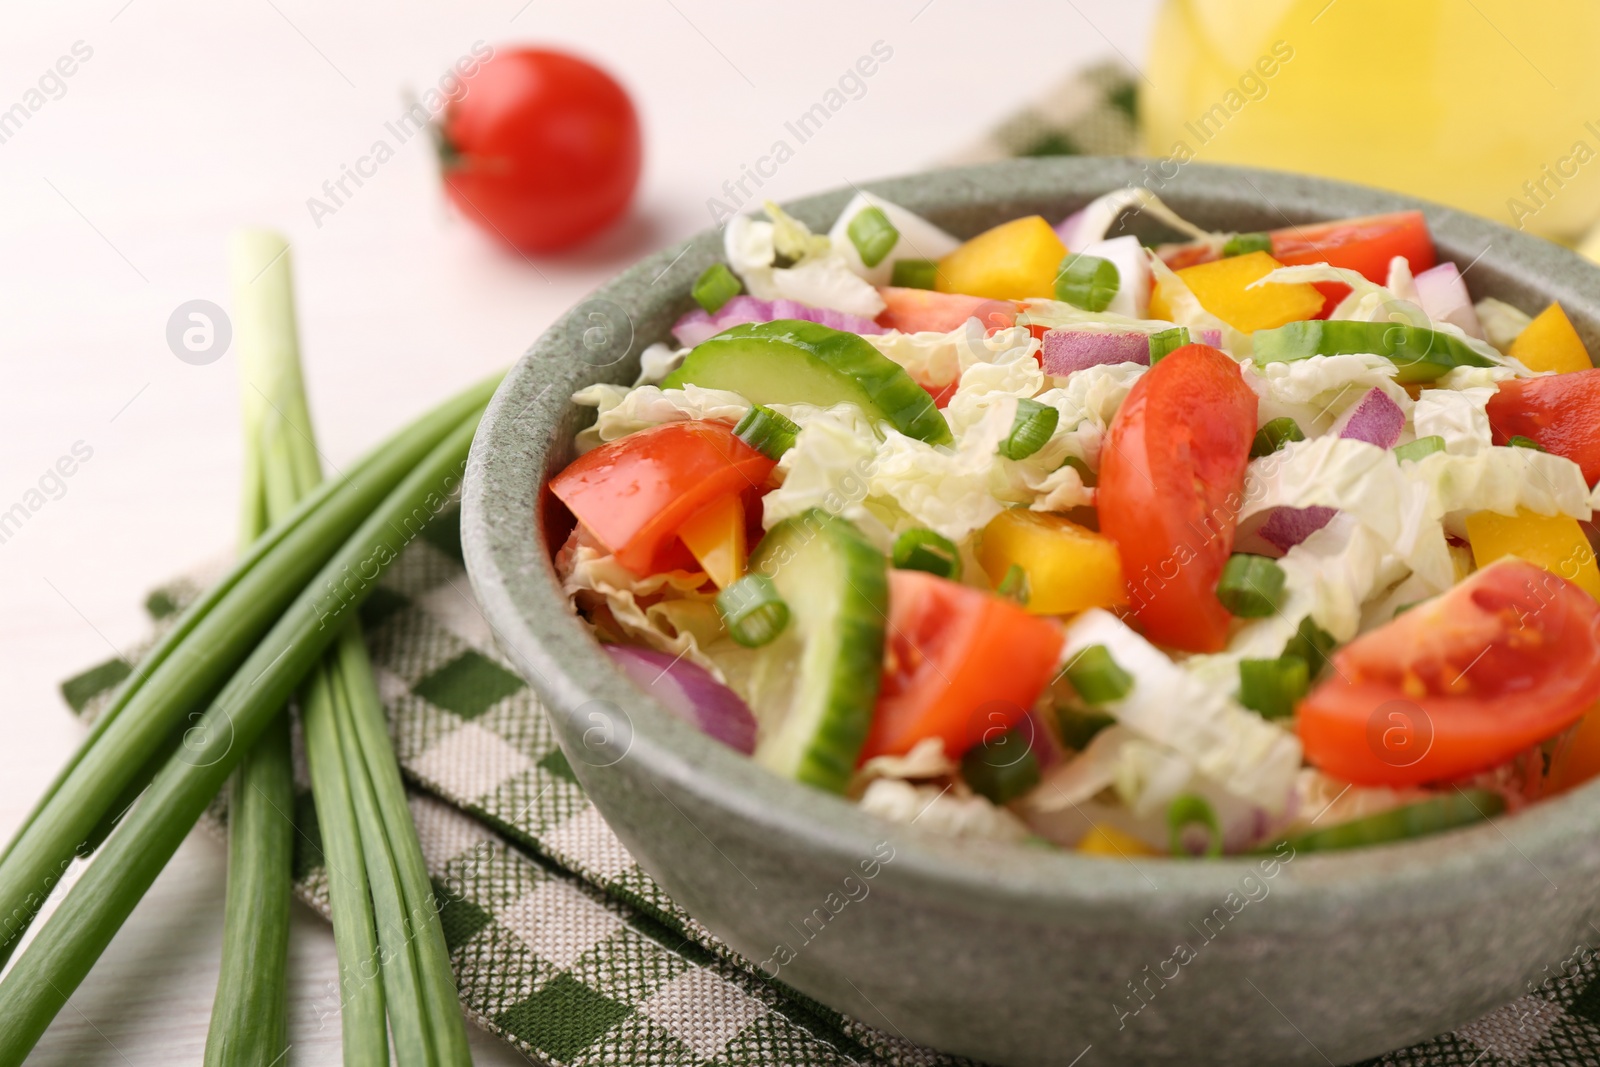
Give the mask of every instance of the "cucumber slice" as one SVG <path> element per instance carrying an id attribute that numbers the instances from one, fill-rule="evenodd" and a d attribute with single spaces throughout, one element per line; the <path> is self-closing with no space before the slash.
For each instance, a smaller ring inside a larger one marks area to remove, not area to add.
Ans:
<path id="1" fill-rule="evenodd" d="M 734 391 L 755 404 L 806 403 L 824 407 L 845 402 L 856 404 L 871 418 L 887 421 L 903 434 L 937 445 L 951 442 L 950 430 L 929 393 L 896 364 L 856 334 L 805 321 L 777 320 L 736 326 L 700 343 L 661 384 L 663 390 L 691 385 Z"/>
<path id="2" fill-rule="evenodd" d="M 1253 333 L 1253 360 L 1258 367 L 1274 362 L 1294 361 L 1319 355 L 1374 354 L 1390 359 L 1399 367 L 1395 380 L 1401 384 L 1428 383 L 1459 366 L 1490 367 L 1494 362 L 1456 336 L 1421 327 L 1388 322 L 1332 321 L 1315 320 L 1294 322 L 1281 327 Z"/>
<path id="3" fill-rule="evenodd" d="M 753 759 L 775 772 L 837 793 L 846 790 L 870 727 L 881 676 L 888 605 L 888 560 L 849 522 L 816 508 L 779 523 L 766 533 L 749 560 L 750 573 L 769 577 L 790 609 L 790 623 L 776 639 L 756 652 L 747 693 L 762 730 Z"/>
<path id="4" fill-rule="evenodd" d="M 1492 818 L 1505 810 L 1506 804 L 1501 794 L 1478 788 L 1471 788 L 1427 799 L 1340 824 L 1290 837 L 1285 840 L 1295 851 L 1329 851 L 1389 843 L 1430 835 Z M 1279 846 L 1275 844 L 1255 850 L 1269 853 Z"/>

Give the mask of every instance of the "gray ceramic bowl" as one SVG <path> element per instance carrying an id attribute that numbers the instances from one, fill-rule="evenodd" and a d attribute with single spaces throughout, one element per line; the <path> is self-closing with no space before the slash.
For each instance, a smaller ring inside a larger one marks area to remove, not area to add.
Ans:
<path id="1" fill-rule="evenodd" d="M 776 777 L 675 720 L 615 669 L 565 603 L 549 561 L 542 485 L 572 457 L 571 439 L 590 414 L 568 402 L 573 390 L 596 381 L 632 382 L 639 352 L 688 308 L 691 282 L 720 255 L 719 235 L 711 231 L 634 266 L 552 327 L 509 373 L 477 436 L 465 485 L 464 538 L 473 584 L 507 654 L 541 695 L 580 780 L 616 833 L 669 894 L 727 943 L 804 993 L 886 1031 L 946 1051 L 1006 1065 L 1068 1064 L 1092 1045 L 1087 1063 L 1343 1063 L 1436 1035 L 1509 1001 L 1593 935 L 1600 860 L 1600 788 L 1592 786 L 1488 825 L 1412 843 L 1330 856 L 1299 856 L 1266 876 L 1251 860 L 1122 862 L 1033 848 L 952 842 L 876 819 L 836 797 Z M 1154 191 L 1199 225 L 1244 231 L 1421 206 L 1443 256 L 1471 268 L 1471 288 L 1532 310 L 1559 298 L 1592 351 L 1600 351 L 1600 271 L 1550 243 L 1450 210 L 1346 184 L 1196 163 Z M 872 183 L 869 187 L 964 237 L 1024 213 L 1059 219 L 1102 192 L 1151 178 L 1142 164 L 1118 159 L 1022 160 Z M 813 227 L 827 228 L 852 193 L 842 190 L 798 201 L 790 209 Z M 869 893 L 832 914 L 851 874 Z"/>

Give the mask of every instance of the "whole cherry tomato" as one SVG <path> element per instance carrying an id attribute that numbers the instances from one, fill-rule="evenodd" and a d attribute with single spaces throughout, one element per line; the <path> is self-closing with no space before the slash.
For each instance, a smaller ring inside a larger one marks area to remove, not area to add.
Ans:
<path id="1" fill-rule="evenodd" d="M 612 223 L 626 209 L 636 185 L 641 165 L 641 139 L 636 112 L 625 90 L 607 72 L 575 56 L 543 48 L 498 52 L 464 78 L 448 102 L 438 129 L 444 184 L 453 203 L 487 232 L 521 252 L 550 252 L 576 244 Z"/>

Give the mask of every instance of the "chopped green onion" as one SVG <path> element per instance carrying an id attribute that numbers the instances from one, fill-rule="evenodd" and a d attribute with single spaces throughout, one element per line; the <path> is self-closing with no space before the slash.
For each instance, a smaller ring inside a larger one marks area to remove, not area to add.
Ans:
<path id="1" fill-rule="evenodd" d="M 1186 327 L 1178 326 L 1151 334 L 1149 338 L 1149 361 L 1152 366 L 1168 355 L 1180 348 L 1191 343 L 1190 333 Z"/>
<path id="2" fill-rule="evenodd" d="M 1417 461 L 1431 454 L 1444 451 L 1447 443 L 1441 435 L 1431 435 L 1394 447 L 1393 453 L 1397 461 Z"/>
<path id="3" fill-rule="evenodd" d="M 1275 560 L 1262 556 L 1238 553 L 1229 558 L 1222 571 L 1216 591 L 1217 597 L 1233 615 L 1244 618 L 1257 618 L 1270 616 L 1280 607 L 1284 596 L 1285 576 L 1281 567 Z"/>
<path id="4" fill-rule="evenodd" d="M 1173 855 L 1187 857 L 1195 854 L 1183 844 L 1185 831 L 1191 826 L 1200 825 L 1207 831 L 1207 844 L 1202 854 L 1208 857 L 1221 856 L 1223 839 L 1220 823 L 1211 804 L 1203 798 L 1193 794 L 1185 794 L 1177 797 L 1169 804 L 1168 815 L 1170 849 Z"/>
<path id="5" fill-rule="evenodd" d="M 1013 728 L 992 741 L 976 745 L 964 755 L 961 762 L 962 777 L 974 791 L 998 805 L 1003 805 L 1027 793 L 1037 785 L 1041 776 L 1037 758 L 1029 743 L 1020 730 Z"/>
<path id="6" fill-rule="evenodd" d="M 1133 687 L 1134 678 L 1119 666 L 1105 646 L 1097 644 L 1082 649 L 1069 661 L 1064 670 L 1066 678 L 1082 700 L 1088 705 L 1095 706 L 1113 703 L 1126 697 Z"/>
<path id="7" fill-rule="evenodd" d="M 1299 624 L 1296 634 L 1287 641 L 1282 654 L 1286 657 L 1294 656 L 1304 660 L 1308 666 L 1310 679 L 1315 679 L 1329 659 L 1329 655 L 1337 644 L 1336 639 L 1317 625 L 1311 616 L 1306 616 Z"/>
<path id="8" fill-rule="evenodd" d="M 734 432 L 736 436 L 757 451 L 774 460 L 780 459 L 794 444 L 801 428 L 791 420 L 770 408 L 762 405 L 753 405 L 735 427 Z"/>
<path id="9" fill-rule="evenodd" d="M 1021 460 L 1032 455 L 1045 445 L 1056 430 L 1059 420 L 1059 410 L 1052 406 L 1029 398 L 1019 398 L 1011 432 L 999 446 L 998 451 L 1001 456 L 1013 460 Z"/>
<path id="10" fill-rule="evenodd" d="M 1262 426 L 1255 435 L 1250 454 L 1250 458 L 1259 458 L 1276 452 L 1289 443 L 1305 440 L 1305 436 L 1295 420 L 1286 416 L 1273 419 Z"/>
<path id="11" fill-rule="evenodd" d="M 303 551 L 324 562 L 310 582 L 285 580 L 294 571 L 275 551 L 261 568 L 263 581 L 299 592 L 233 674 L 189 733 L 219 741 L 215 759 L 171 759 L 22 953 L 0 984 L 0 1064 L 21 1063 L 200 817 L 230 773 L 366 597 L 382 571 L 407 545 L 412 516 L 430 514 L 458 483 L 482 409 L 477 407 L 426 454 L 362 521 L 359 529 L 329 554 L 304 545 Z M 49 860 L 55 851 L 21 841 L 0 868 L 3 889 L 35 884 L 20 861 L 40 852 Z M 102 812 L 97 804 L 81 810 L 68 803 L 83 791 L 72 781 L 51 799 L 78 812 L 91 827 Z M 102 743 L 85 756 L 75 770 L 86 772 L 99 754 L 115 766 L 118 746 Z M 46 832 L 59 821 L 42 811 L 27 832 L 50 843 L 61 839 Z M 112 796 L 139 764 L 129 770 L 98 786 Z M 81 837 L 75 833 L 64 847 L 68 854 Z M 224 621 L 241 613 L 218 610 Z M 179 719 L 193 704 L 183 700 Z M 126 709 L 118 722 L 134 718 Z M 366 584 L 348 581 L 358 573 Z M 24 904 L 21 898 L 0 914 Z"/>
<path id="12" fill-rule="evenodd" d="M 1232 257 L 1257 252 L 1271 252 L 1273 247 L 1271 235 L 1264 232 L 1234 234 L 1223 246 L 1222 253 L 1223 257 Z"/>
<path id="13" fill-rule="evenodd" d="M 1031 597 L 1031 589 L 1026 572 L 1020 565 L 1013 563 L 1008 568 L 995 590 L 998 595 L 1015 601 L 1025 606 Z"/>
<path id="14" fill-rule="evenodd" d="M 1422 327 L 1386 322 L 1369 322 L 1349 320 L 1307 320 L 1253 333 L 1253 359 L 1258 368 L 1270 363 L 1304 359 L 1320 355 L 1375 354 L 1391 360 L 1399 368 L 1394 381 L 1403 385 L 1431 382 L 1458 366 L 1492 367 L 1492 361 L 1473 348 L 1465 339 Z"/>
<path id="15" fill-rule="evenodd" d="M 913 528 L 899 535 L 892 548 L 892 562 L 896 569 L 922 571 L 952 580 L 959 580 L 962 572 L 962 562 L 958 548 L 953 542 L 932 530 L 924 528 Z"/>
<path id="16" fill-rule="evenodd" d="M 1088 312 L 1101 312 L 1107 308 L 1116 295 L 1120 286 L 1120 274 L 1114 263 L 1103 258 L 1076 253 L 1068 253 L 1059 267 L 1055 282 L 1055 294 L 1058 299 Z"/>
<path id="17" fill-rule="evenodd" d="M 1064 705 L 1057 708 L 1057 719 L 1060 729 L 1062 743 L 1073 750 L 1082 751 L 1100 731 L 1114 724 L 1116 720 L 1109 714 L 1099 710 L 1077 708 Z"/>
<path id="18" fill-rule="evenodd" d="M 1508 442 L 1508 447 L 1517 447 L 1531 449 L 1542 452 L 1548 451 L 1543 446 L 1536 441 L 1528 437 L 1521 435 L 1513 435 Z"/>
<path id="19" fill-rule="evenodd" d="M 1310 671 L 1307 661 L 1298 656 L 1281 656 L 1276 659 L 1242 659 L 1239 664 L 1240 685 L 1238 702 L 1269 719 L 1285 718 L 1292 715 L 1296 704 L 1309 690 Z"/>
<path id="20" fill-rule="evenodd" d="M 742 286 L 737 277 L 723 263 L 715 263 L 704 270 L 692 287 L 691 294 L 697 303 L 709 314 L 715 314 L 731 299 L 740 293 Z"/>
<path id="21" fill-rule="evenodd" d="M 1478 788 L 1462 789 L 1458 787 L 1454 793 L 1443 794 L 1372 815 L 1290 837 L 1255 850 L 1259 853 L 1271 853 L 1287 842 L 1294 853 L 1329 851 L 1389 843 L 1433 834 L 1483 821 L 1502 813 L 1507 805 L 1499 792 Z"/>
<path id="22" fill-rule="evenodd" d="M 900 234 L 880 207 L 868 206 L 857 213 L 848 225 L 847 234 L 858 253 L 864 266 L 871 268 L 875 267 L 892 251 L 899 239 Z"/>
<path id="23" fill-rule="evenodd" d="M 1068 456 L 1062 463 L 1062 467 L 1070 467 L 1078 472 L 1081 482 L 1086 488 L 1095 487 L 1097 483 L 1097 473 L 1091 469 L 1085 460 L 1075 456 Z"/>
<path id="24" fill-rule="evenodd" d="M 715 604 L 730 635 L 740 645 L 752 648 L 763 646 L 773 640 L 784 630 L 789 620 L 789 609 L 770 578 L 760 574 L 749 574 L 718 593 Z"/>
<path id="25" fill-rule="evenodd" d="M 918 259 L 898 259 L 892 265 L 891 285 L 898 287 L 915 288 L 931 290 L 936 288 L 937 264 L 934 260 Z"/>

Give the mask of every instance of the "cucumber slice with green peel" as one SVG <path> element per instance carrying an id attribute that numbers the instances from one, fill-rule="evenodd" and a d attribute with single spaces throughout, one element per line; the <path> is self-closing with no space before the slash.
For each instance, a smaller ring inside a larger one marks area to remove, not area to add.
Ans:
<path id="1" fill-rule="evenodd" d="M 661 384 L 663 390 L 691 385 L 734 391 L 754 404 L 803 403 L 824 407 L 846 402 L 858 405 L 869 417 L 884 420 L 908 436 L 934 444 L 950 443 L 951 433 L 933 398 L 898 365 L 856 334 L 797 319 L 738 325 L 699 344 Z"/>
<path id="2" fill-rule="evenodd" d="M 1432 382 L 1458 366 L 1489 367 L 1495 363 L 1457 336 L 1417 326 L 1387 322 L 1335 321 L 1315 320 L 1294 322 L 1278 328 L 1253 333 L 1253 360 L 1258 367 L 1273 362 L 1294 361 L 1320 355 L 1373 354 L 1390 359 L 1399 368 L 1395 380 L 1402 385 Z"/>
<path id="3" fill-rule="evenodd" d="M 790 609 L 790 622 L 775 640 L 755 652 L 746 694 L 762 728 L 753 759 L 779 774 L 835 792 L 846 790 L 871 724 L 882 671 L 888 604 L 888 560 L 848 521 L 815 508 L 774 525 L 750 557 L 749 572 L 769 577 Z"/>
<path id="4" fill-rule="evenodd" d="M 1473 824 L 1501 814 L 1507 806 L 1501 794 L 1478 788 L 1469 788 L 1433 797 L 1344 823 L 1304 833 L 1256 850 L 1263 853 L 1274 851 L 1280 844 L 1287 843 L 1296 853 L 1307 851 L 1329 851 L 1396 842 L 1429 835 Z"/>

